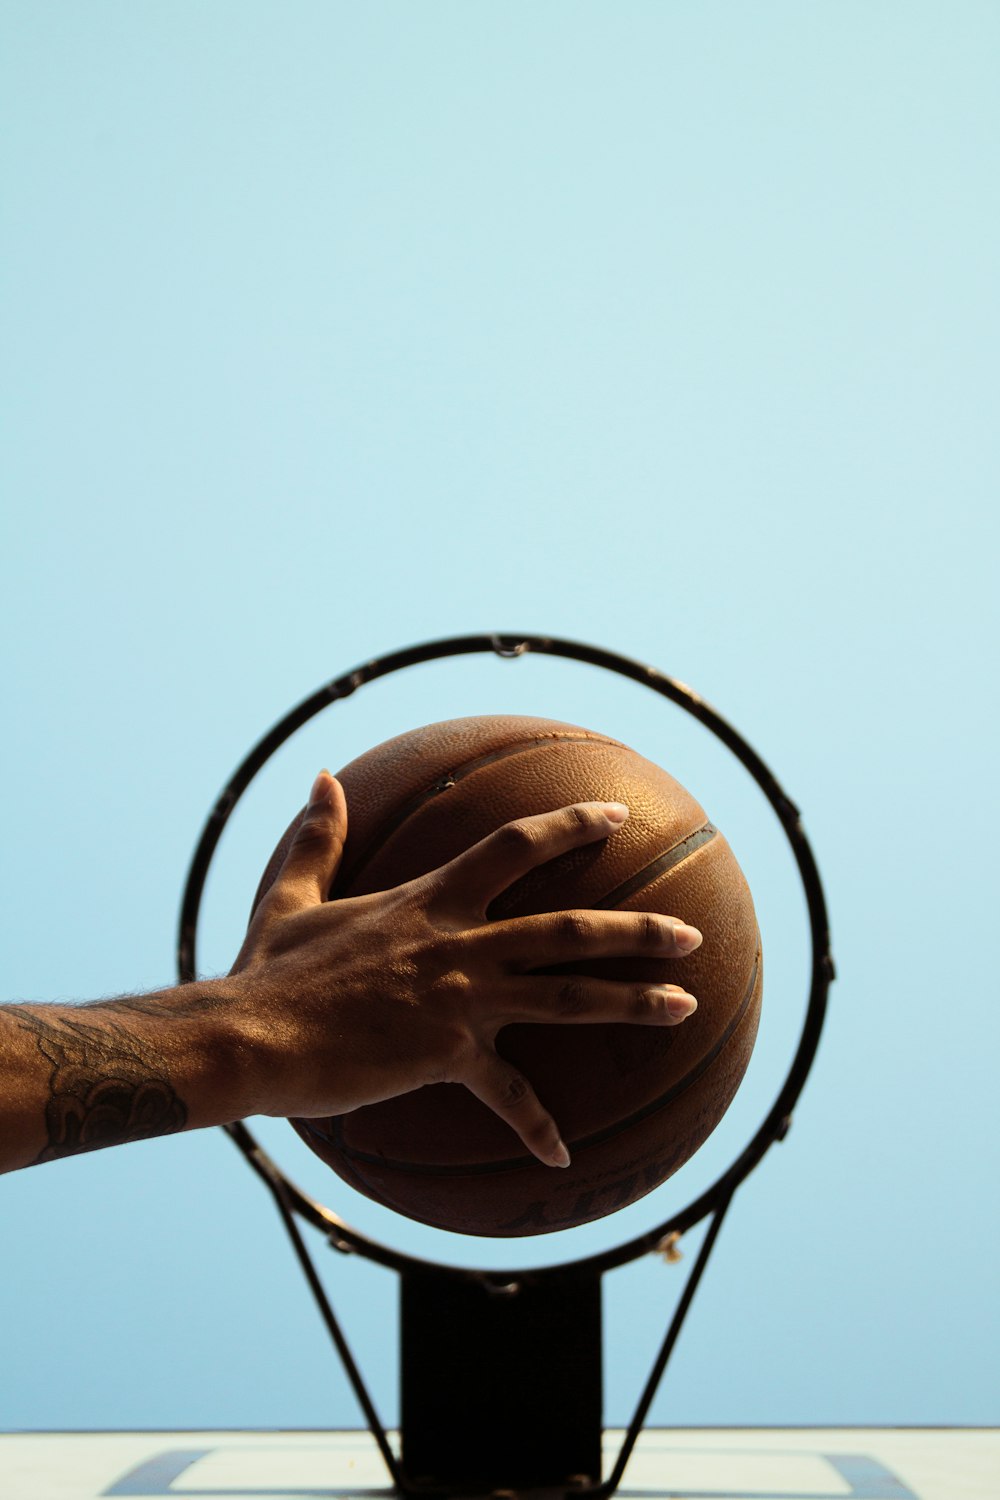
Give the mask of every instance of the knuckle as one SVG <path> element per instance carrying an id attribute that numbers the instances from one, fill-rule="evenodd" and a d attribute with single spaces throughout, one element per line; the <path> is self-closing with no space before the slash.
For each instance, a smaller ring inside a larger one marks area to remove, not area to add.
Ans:
<path id="1" fill-rule="evenodd" d="M 440 975 L 433 984 L 434 1000 L 445 1005 L 450 1009 L 464 1010 L 472 988 L 472 983 L 467 973 L 460 969 L 452 968 Z"/>
<path id="2" fill-rule="evenodd" d="M 515 1108 L 524 1103 L 530 1096 L 530 1087 L 522 1074 L 513 1071 L 505 1080 L 501 1092 L 502 1102 L 505 1108 Z"/>
<path id="3" fill-rule="evenodd" d="M 585 944 L 591 933 L 591 921 L 586 915 L 579 911 L 569 911 L 560 914 L 557 923 L 557 933 L 559 938 L 569 946 L 581 946 Z"/>
<path id="4" fill-rule="evenodd" d="M 297 850 L 311 852 L 325 849 L 329 841 L 329 832 L 328 821 L 316 810 L 310 810 L 304 817 L 294 836 L 294 845 Z"/>
<path id="5" fill-rule="evenodd" d="M 529 824 L 523 821 L 513 821 L 502 826 L 494 835 L 497 844 L 503 852 L 517 856 L 534 852 L 537 846 L 536 838 Z"/>
<path id="6" fill-rule="evenodd" d="M 275 922 L 293 916 L 301 910 L 302 904 L 301 899 L 291 881 L 277 882 L 271 887 L 256 910 L 254 921 L 261 929 Z"/>
<path id="7" fill-rule="evenodd" d="M 639 932 L 640 942 L 646 948 L 656 950 L 660 949 L 668 935 L 662 919 L 650 913 L 645 913 L 641 915 Z"/>
<path id="8" fill-rule="evenodd" d="M 579 803 L 565 809 L 565 819 L 573 831 L 591 832 L 595 825 L 595 819 L 593 811 Z"/>
<path id="9" fill-rule="evenodd" d="M 462 1070 L 477 1050 L 470 1017 L 470 1002 L 473 986 L 469 976 L 461 969 L 450 969 L 436 977 L 423 991 L 429 1015 L 432 1019 L 436 1038 L 435 1049 L 451 1075 Z"/>
<path id="10" fill-rule="evenodd" d="M 662 1001 L 655 991 L 647 986 L 634 990 L 632 998 L 632 1016 L 640 1020 L 650 1019 L 659 1016 L 663 1008 Z"/>
<path id="11" fill-rule="evenodd" d="M 588 998 L 586 988 L 583 983 L 578 980 L 569 980 L 560 987 L 557 1001 L 559 1013 L 566 1015 L 580 1015 L 588 1009 Z"/>

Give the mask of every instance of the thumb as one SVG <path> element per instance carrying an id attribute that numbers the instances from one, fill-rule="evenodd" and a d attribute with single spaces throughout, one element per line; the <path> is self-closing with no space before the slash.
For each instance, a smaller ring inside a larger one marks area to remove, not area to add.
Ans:
<path id="1" fill-rule="evenodd" d="M 342 857 L 347 835 L 348 819 L 345 794 L 341 785 L 328 770 L 322 770 L 316 778 L 308 802 L 271 890 L 268 903 L 296 909 L 326 901 Z"/>

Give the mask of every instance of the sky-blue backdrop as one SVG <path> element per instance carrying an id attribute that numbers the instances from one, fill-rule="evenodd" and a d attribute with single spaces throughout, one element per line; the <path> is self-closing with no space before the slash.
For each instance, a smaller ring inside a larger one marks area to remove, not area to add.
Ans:
<path id="1" fill-rule="evenodd" d="M 97 997 L 169 981 L 176 909 L 191 847 L 217 790 L 253 740 L 299 698 L 359 661 L 418 640 L 485 629 L 575 636 L 651 662 L 691 683 L 751 738 L 801 805 L 828 889 L 840 977 L 820 1055 L 792 1132 L 739 1194 L 652 1418 L 688 1423 L 995 1422 L 996 878 L 997 71 L 1000 15 L 993 4 L 374 3 L 7 0 L 0 14 L 4 226 L 4 992 L 11 998 Z M 262 1190 L 219 1132 L 162 1140 L 22 1173 L 3 1181 L 3 1426 L 354 1425 L 359 1417 Z M 743 1095 L 706 1153 L 647 1202 L 588 1234 L 521 1245 L 522 1263 L 544 1263 L 657 1223 L 736 1151 L 772 1098 L 802 1013 L 806 953 L 802 901 L 779 833 L 756 790 L 704 734 L 650 694 L 578 667 L 484 659 L 419 671 L 369 688 L 289 744 L 245 802 L 225 840 L 206 900 L 203 966 L 218 973 L 232 960 L 260 866 L 316 771 L 412 725 L 469 712 L 541 712 L 619 735 L 681 775 L 728 833 L 755 887 L 769 960 L 765 1024 Z M 682 1273 L 650 1259 L 608 1279 L 607 1417 L 626 1419 Z M 326 1255 L 321 1262 L 386 1419 L 396 1417 L 394 1283 L 386 1273 Z M 400 1246 L 454 1261 L 509 1264 L 511 1250 L 434 1235 L 353 1199 L 275 1123 L 265 1134 L 290 1171 L 362 1226 Z"/>

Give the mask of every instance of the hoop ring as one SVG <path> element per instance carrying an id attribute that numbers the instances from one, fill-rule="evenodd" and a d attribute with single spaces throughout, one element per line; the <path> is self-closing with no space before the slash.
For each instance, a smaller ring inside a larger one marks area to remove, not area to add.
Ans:
<path id="1" fill-rule="evenodd" d="M 734 1162 L 708 1189 L 663 1224 L 608 1251 L 530 1272 L 532 1278 L 558 1274 L 569 1267 L 603 1273 L 667 1243 L 673 1245 L 681 1234 L 726 1202 L 771 1146 L 787 1134 L 793 1110 L 815 1058 L 834 972 L 825 899 L 816 863 L 801 824 L 799 810 L 750 744 L 691 688 L 655 668 L 598 647 L 556 638 L 515 634 L 491 634 L 446 638 L 413 646 L 373 660 L 329 682 L 290 711 L 252 749 L 229 780 L 208 817 L 190 865 L 181 906 L 177 948 L 179 982 L 183 984 L 196 978 L 196 938 L 201 901 L 210 864 L 226 823 L 250 783 L 281 745 L 309 720 L 369 682 L 419 663 L 460 655 L 491 653 L 510 660 L 530 652 L 575 660 L 618 673 L 666 697 L 702 723 L 742 762 L 769 801 L 791 846 L 805 892 L 811 933 L 812 959 L 809 1001 L 798 1045 L 787 1076 L 763 1124 Z M 357 1253 L 394 1269 L 457 1269 L 400 1253 L 365 1237 L 292 1183 L 263 1151 L 244 1123 L 224 1127 L 272 1190 L 277 1187 L 292 1208 L 323 1231 L 337 1250 Z M 497 1271 L 490 1278 L 524 1277 L 524 1272 Z"/>

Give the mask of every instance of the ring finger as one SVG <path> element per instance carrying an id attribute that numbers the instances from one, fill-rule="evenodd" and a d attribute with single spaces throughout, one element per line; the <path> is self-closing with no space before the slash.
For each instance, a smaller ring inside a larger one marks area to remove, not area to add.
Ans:
<path id="1" fill-rule="evenodd" d="M 679 985 L 658 985 L 647 982 L 617 982 L 570 975 L 557 978 L 544 976 L 519 978 L 512 982 L 510 1005 L 504 1008 L 502 1024 L 514 1022 L 567 1023 L 629 1023 L 649 1025 L 678 1025 L 697 1009 L 697 999 Z"/>

